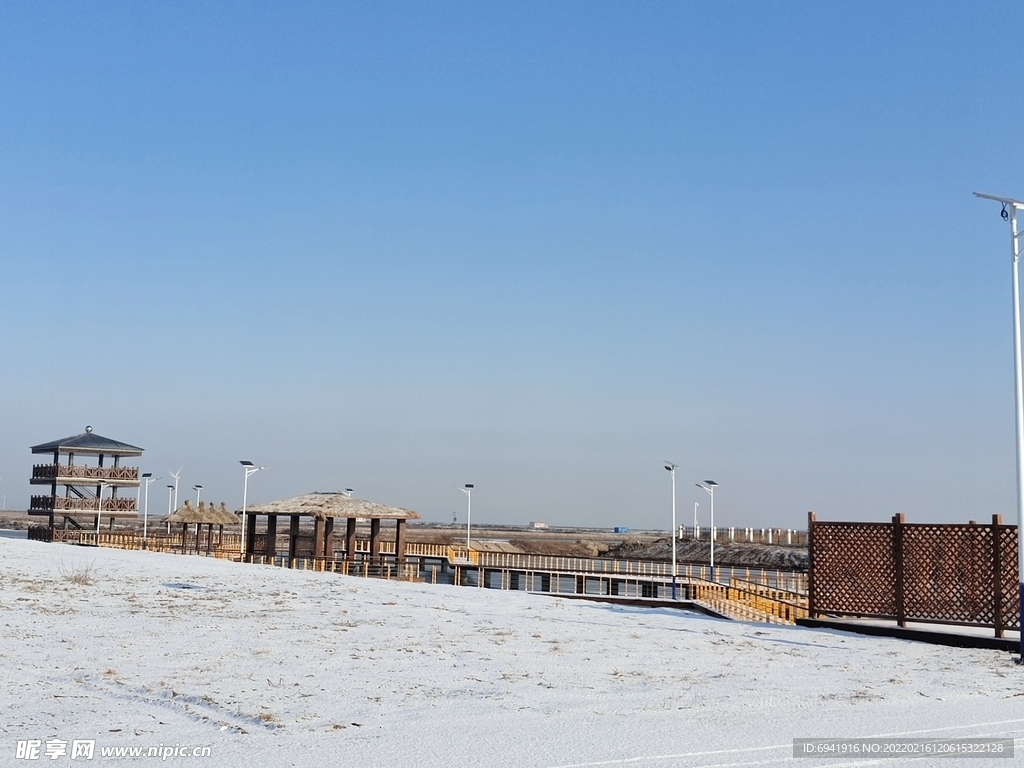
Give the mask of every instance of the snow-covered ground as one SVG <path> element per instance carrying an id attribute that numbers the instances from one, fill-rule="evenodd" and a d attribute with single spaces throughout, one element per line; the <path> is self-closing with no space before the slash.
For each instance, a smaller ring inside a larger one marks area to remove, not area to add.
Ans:
<path id="1" fill-rule="evenodd" d="M 74 547 L 0 538 L 0 700 L 3 706 L 1 766 L 35 764 L 15 756 L 18 740 L 96 740 L 94 763 L 119 762 L 99 754 L 107 746 L 210 745 L 212 758 L 171 757 L 167 762 L 231 766 L 626 766 L 871 765 L 887 760 L 792 759 L 794 737 L 1015 737 L 1018 756 L 1024 748 L 1024 671 L 1007 652 L 955 649 L 815 630 L 728 622 L 668 609 L 633 609 L 522 593 L 392 582 L 238 564 L 199 557 Z M 40 756 L 40 764 L 77 766 L 87 761 Z M 93 583 L 79 586 L 64 577 L 90 569 Z M 1005 760 L 972 760 L 969 765 L 1009 765 Z"/>

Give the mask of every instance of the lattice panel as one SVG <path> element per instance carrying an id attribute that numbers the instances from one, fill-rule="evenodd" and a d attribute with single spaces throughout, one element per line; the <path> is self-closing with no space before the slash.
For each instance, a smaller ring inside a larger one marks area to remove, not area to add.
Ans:
<path id="1" fill-rule="evenodd" d="M 1003 626 L 1008 629 L 1020 629 L 1020 590 L 1018 568 L 1018 532 L 1015 526 L 999 526 L 998 531 L 1000 547 L 1002 598 Z"/>
<path id="2" fill-rule="evenodd" d="M 267 536 L 264 534 L 255 534 L 252 543 L 253 554 L 257 556 L 266 556 L 266 544 Z"/>
<path id="3" fill-rule="evenodd" d="M 313 534 L 299 534 L 295 536 L 295 557 L 313 557 L 314 545 L 314 538 Z"/>
<path id="4" fill-rule="evenodd" d="M 895 565 L 893 557 L 892 525 L 872 523 L 814 523 L 812 559 L 815 610 L 824 613 L 875 615 L 889 616 L 895 614 Z"/>
<path id="5" fill-rule="evenodd" d="M 995 626 L 995 576 L 994 572 L 993 527 L 986 525 L 901 525 L 903 546 L 903 588 L 905 619 Z"/>
<path id="6" fill-rule="evenodd" d="M 903 616 L 908 621 L 926 621 L 1020 629 L 1020 595 L 1017 566 L 1017 531 L 1015 526 L 929 524 L 901 524 L 898 528 L 901 545 L 898 558 L 893 548 L 897 528 L 891 524 L 827 523 L 814 522 L 812 551 L 813 603 L 817 613 L 874 615 L 894 618 L 898 616 L 898 586 L 902 586 Z M 995 571 L 998 551 L 999 573 Z M 997 621 L 997 605 L 1002 619 Z"/>

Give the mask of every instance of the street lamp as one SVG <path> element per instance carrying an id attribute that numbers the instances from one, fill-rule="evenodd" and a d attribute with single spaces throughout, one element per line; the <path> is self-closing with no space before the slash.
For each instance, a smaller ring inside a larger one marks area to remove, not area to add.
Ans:
<path id="1" fill-rule="evenodd" d="M 471 493 L 474 488 L 474 484 L 467 484 L 461 489 L 467 496 L 467 552 L 469 552 L 471 540 Z"/>
<path id="2" fill-rule="evenodd" d="M 239 462 L 243 467 L 244 472 L 243 495 L 242 523 L 240 556 L 244 559 L 245 553 L 246 521 L 247 497 L 247 485 L 249 477 L 253 474 L 265 468 L 266 467 L 255 467 L 253 462 L 243 460 Z"/>
<path id="3" fill-rule="evenodd" d="M 148 527 L 148 497 L 149 487 L 151 483 L 161 479 L 160 477 L 153 478 L 152 473 L 144 473 L 142 477 L 145 483 L 144 508 L 144 541 L 147 537 Z"/>
<path id="4" fill-rule="evenodd" d="M 169 516 L 174 512 L 173 503 L 173 498 L 175 486 L 170 484 L 167 486 L 169 495 L 168 500 L 168 513 L 167 530 L 168 536 L 170 533 L 170 527 Z"/>
<path id="5" fill-rule="evenodd" d="M 1022 377 L 1021 326 L 1019 276 L 1020 244 L 1019 239 L 1024 233 L 1018 232 L 1018 211 L 1024 208 L 1024 202 L 1010 198 L 978 193 L 973 193 L 980 198 L 993 200 L 1002 204 L 1001 217 L 1010 224 L 1011 263 L 1013 317 L 1013 341 L 1015 388 L 1016 424 L 1016 464 L 1018 540 L 1018 581 L 1020 585 L 1020 617 L 1024 626 L 1024 385 Z M 1024 664 L 1024 643 L 1022 643 L 1020 662 Z"/>
<path id="6" fill-rule="evenodd" d="M 199 484 L 195 484 L 192 489 L 196 491 L 197 495 L 196 505 L 198 506 L 200 502 L 200 497 L 203 486 Z"/>
<path id="7" fill-rule="evenodd" d="M 697 537 L 698 517 L 698 511 L 699 503 L 695 501 L 694 506 L 694 512 L 693 535 L 694 539 L 698 538 Z"/>
<path id="8" fill-rule="evenodd" d="M 676 537 L 677 533 L 676 514 L 676 497 L 675 470 L 679 467 L 671 462 L 665 462 L 665 469 L 669 471 L 671 475 L 672 489 L 672 533 L 671 537 L 672 555 L 671 559 L 672 565 L 672 599 L 677 600 L 677 556 Z"/>
<path id="9" fill-rule="evenodd" d="M 714 512 L 714 490 L 719 484 L 712 480 L 705 480 L 703 484 L 699 483 L 695 484 L 700 488 L 708 492 L 711 498 L 710 503 L 710 567 L 712 580 L 714 580 L 714 557 L 715 535 Z"/>

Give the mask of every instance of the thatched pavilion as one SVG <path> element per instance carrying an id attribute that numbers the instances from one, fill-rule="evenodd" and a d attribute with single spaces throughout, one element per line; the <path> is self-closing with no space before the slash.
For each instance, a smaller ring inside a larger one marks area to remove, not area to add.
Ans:
<path id="1" fill-rule="evenodd" d="M 254 556 L 273 558 L 277 552 L 278 517 L 289 517 L 288 542 L 288 558 L 290 563 L 299 557 L 335 559 L 334 532 L 334 519 L 346 519 L 344 558 L 351 561 L 356 559 L 356 526 L 358 520 L 368 520 L 370 524 L 370 544 L 369 559 L 374 564 L 381 563 L 381 520 L 395 520 L 395 559 L 399 564 L 405 561 L 406 537 L 406 524 L 408 520 L 421 518 L 418 513 L 411 510 L 383 505 L 338 492 L 315 492 L 293 498 L 249 507 L 247 511 L 244 560 L 251 561 Z M 313 533 L 307 546 L 302 546 L 304 537 L 300 534 L 300 524 L 303 517 L 313 518 Z M 257 534 L 257 518 L 266 516 L 265 533 Z"/>
<path id="2" fill-rule="evenodd" d="M 167 523 L 174 525 L 181 524 L 182 528 L 181 548 L 183 553 L 190 550 L 188 538 L 188 526 L 195 524 L 194 552 L 198 553 L 202 551 L 202 527 L 207 525 L 206 546 L 205 551 L 209 553 L 222 542 L 224 525 L 240 525 L 241 521 L 237 516 L 231 513 L 223 503 L 218 507 L 201 501 L 197 507 L 193 507 L 187 499 L 183 505 L 165 519 Z M 212 534 L 214 525 L 218 527 L 218 536 L 215 543 Z"/>

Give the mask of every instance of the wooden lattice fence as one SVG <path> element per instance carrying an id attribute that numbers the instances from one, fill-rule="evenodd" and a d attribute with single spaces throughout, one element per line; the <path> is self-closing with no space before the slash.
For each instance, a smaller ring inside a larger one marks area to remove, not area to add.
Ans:
<path id="1" fill-rule="evenodd" d="M 1005 629 L 1020 629 L 1016 527 L 1003 525 L 999 516 L 993 516 L 992 524 L 907 524 L 902 514 L 894 516 L 892 523 L 848 523 L 818 522 L 813 513 L 809 513 L 809 611 L 811 616 L 838 615 L 894 619 L 903 627 L 907 621 L 967 625 L 993 628 L 997 637 L 1002 637 Z"/>

